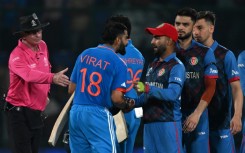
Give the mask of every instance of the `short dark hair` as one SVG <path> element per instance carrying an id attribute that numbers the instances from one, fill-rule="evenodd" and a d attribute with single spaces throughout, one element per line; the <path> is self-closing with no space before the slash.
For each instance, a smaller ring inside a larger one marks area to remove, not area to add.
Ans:
<path id="1" fill-rule="evenodd" d="M 211 24 L 215 26 L 216 19 L 216 15 L 211 11 L 199 11 L 197 15 L 197 20 L 204 19 L 206 20 L 204 21 L 207 21 L 211 23 Z"/>
<path id="2" fill-rule="evenodd" d="M 131 30 L 131 23 L 128 17 L 127 17 L 123 15 L 119 14 L 117 15 L 111 16 L 107 21 L 106 23 L 113 22 L 118 22 L 125 25 L 127 28 L 128 35 L 130 38 Z"/>
<path id="3" fill-rule="evenodd" d="M 195 23 L 196 21 L 197 15 L 197 11 L 196 10 L 192 8 L 186 7 L 187 8 L 183 8 L 179 10 L 178 11 L 176 15 L 177 16 L 185 16 L 190 17 L 193 22 Z"/>
<path id="4" fill-rule="evenodd" d="M 113 44 L 116 38 L 120 35 L 124 34 L 124 31 L 127 30 L 126 26 L 120 23 L 116 22 L 112 22 L 107 24 L 106 25 L 102 34 L 102 43 L 107 43 L 111 45 Z"/>

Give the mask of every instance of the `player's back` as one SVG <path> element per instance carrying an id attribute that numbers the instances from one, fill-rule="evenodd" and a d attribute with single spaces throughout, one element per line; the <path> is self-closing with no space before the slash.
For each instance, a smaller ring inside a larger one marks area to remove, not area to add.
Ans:
<path id="1" fill-rule="evenodd" d="M 144 65 L 145 60 L 144 59 L 143 55 L 141 53 L 138 49 L 134 47 L 131 40 L 127 41 L 129 42 L 126 48 L 126 53 L 127 54 L 123 55 L 118 54 L 121 59 L 127 64 L 128 73 L 127 74 L 127 90 L 126 94 L 128 97 L 135 98 L 138 96 L 136 91 L 134 90 L 133 85 L 133 81 L 139 81 L 141 77 Z"/>
<path id="2" fill-rule="evenodd" d="M 120 88 L 126 79 L 126 66 L 113 50 L 112 48 L 106 47 L 103 45 L 99 45 L 98 47 L 92 48 L 86 50 L 81 54 L 78 57 L 75 68 L 77 73 L 72 75 L 72 82 L 74 81 L 77 85 L 74 98 L 74 104 L 79 104 L 98 105 L 104 107 L 110 108 L 112 106 L 111 97 L 111 92 L 117 88 Z M 117 75 L 120 70 L 122 76 L 125 80 L 121 79 Z"/>

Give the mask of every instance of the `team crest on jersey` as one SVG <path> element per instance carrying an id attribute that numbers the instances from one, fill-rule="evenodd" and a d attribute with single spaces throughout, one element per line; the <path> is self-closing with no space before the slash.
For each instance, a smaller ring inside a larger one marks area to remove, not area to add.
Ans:
<path id="1" fill-rule="evenodd" d="M 195 57 L 191 57 L 189 61 L 190 64 L 194 66 L 195 65 L 198 63 L 198 59 Z"/>
<path id="2" fill-rule="evenodd" d="M 165 72 L 165 69 L 163 68 L 158 72 L 158 76 L 162 76 Z"/>

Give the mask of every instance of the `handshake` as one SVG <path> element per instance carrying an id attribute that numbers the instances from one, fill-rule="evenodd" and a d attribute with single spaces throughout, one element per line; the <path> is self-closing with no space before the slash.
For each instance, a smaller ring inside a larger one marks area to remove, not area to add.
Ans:
<path id="1" fill-rule="evenodd" d="M 134 108 L 135 102 L 135 100 L 131 98 L 127 97 L 123 97 L 123 102 L 120 108 L 119 107 L 114 105 L 113 107 L 108 110 L 110 111 L 112 115 L 116 115 L 121 109 L 124 113 L 126 113 L 130 111 Z"/>
<path id="2" fill-rule="evenodd" d="M 147 93 L 149 92 L 149 85 L 147 84 L 142 83 L 144 82 L 134 82 L 134 86 L 135 90 L 139 93 L 144 93 L 142 92 Z"/>

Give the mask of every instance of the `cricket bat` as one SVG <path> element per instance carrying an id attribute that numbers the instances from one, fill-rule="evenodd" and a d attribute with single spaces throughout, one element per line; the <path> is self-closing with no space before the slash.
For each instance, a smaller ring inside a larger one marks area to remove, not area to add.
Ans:
<path id="1" fill-rule="evenodd" d="M 73 101 L 74 95 L 74 91 L 73 94 L 72 94 L 62 110 L 57 119 L 54 125 L 50 136 L 48 142 L 51 146 L 55 146 L 59 137 L 60 137 L 60 135 L 65 125 L 68 120 L 68 116 L 72 101 Z"/>
<path id="2" fill-rule="evenodd" d="M 128 131 L 125 118 L 124 115 L 124 113 L 120 110 L 117 114 L 113 116 L 116 127 L 116 134 L 118 142 L 119 143 L 125 140 L 128 136 Z"/>
<path id="3" fill-rule="evenodd" d="M 74 93 L 73 93 L 62 110 L 57 119 L 54 125 L 50 136 L 48 142 L 51 146 L 55 146 L 60 135 L 68 119 L 68 112 L 70 109 L 70 107 L 74 97 Z M 113 116 L 116 127 L 116 135 L 119 143 L 125 140 L 128 136 L 128 131 L 124 115 L 125 114 L 121 111 L 120 111 L 115 115 Z"/>

